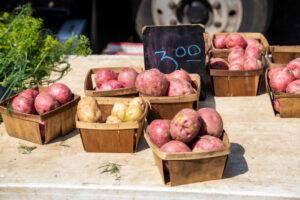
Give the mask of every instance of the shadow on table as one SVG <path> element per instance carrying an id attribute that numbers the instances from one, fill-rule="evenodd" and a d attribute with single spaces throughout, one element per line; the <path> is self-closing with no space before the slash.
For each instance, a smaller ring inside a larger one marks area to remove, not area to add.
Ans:
<path id="1" fill-rule="evenodd" d="M 246 173 L 248 170 L 248 166 L 246 161 L 244 157 L 245 151 L 245 150 L 240 144 L 236 143 L 231 143 L 231 152 L 228 158 L 227 163 L 226 169 L 225 169 L 223 177 L 224 179 L 229 178 Z"/>
<path id="2" fill-rule="evenodd" d="M 59 137 L 49 142 L 49 144 L 57 142 L 63 142 L 77 135 L 78 133 L 79 135 L 79 131 L 80 130 L 76 129 L 66 135 L 64 136 Z"/>
<path id="3" fill-rule="evenodd" d="M 261 95 L 267 93 L 266 88 L 265 73 L 267 67 L 268 67 L 267 64 L 261 78 L 259 88 L 258 95 Z M 265 58 L 265 63 L 267 63 L 266 59 Z"/>
<path id="4" fill-rule="evenodd" d="M 216 106 L 214 97 L 213 86 L 211 82 L 211 78 L 208 73 L 207 75 L 206 73 L 206 86 L 205 84 L 206 90 L 206 98 L 204 100 L 200 100 L 199 103 L 199 109 L 201 108 L 208 107 L 214 109 L 216 109 Z"/>

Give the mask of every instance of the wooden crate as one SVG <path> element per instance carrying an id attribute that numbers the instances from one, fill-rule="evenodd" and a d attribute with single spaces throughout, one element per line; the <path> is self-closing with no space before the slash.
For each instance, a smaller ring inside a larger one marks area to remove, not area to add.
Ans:
<path id="1" fill-rule="evenodd" d="M 11 97 L 0 104 L 0 110 L 8 135 L 29 141 L 35 143 L 39 144 L 48 143 L 54 139 L 60 136 L 64 136 L 72 131 L 76 128 L 74 119 L 77 109 L 77 105 L 81 97 L 73 93 L 73 99 L 69 102 L 51 111 L 41 115 L 27 114 L 18 112 L 11 110 L 10 113 L 7 109 L 8 106 L 17 95 Z M 39 123 L 45 123 L 45 140 L 43 141 L 41 137 L 41 131 L 40 133 Z M 37 87 L 38 91 L 41 92 L 45 91 L 48 87 Z"/>
<path id="2" fill-rule="evenodd" d="M 186 108 L 198 109 L 199 98 L 201 85 L 200 80 L 200 76 L 197 74 L 189 74 L 191 78 L 192 82 L 192 86 L 197 90 L 197 93 L 195 94 L 188 95 L 184 96 L 180 96 L 168 97 L 170 96 L 155 97 L 143 96 L 144 99 L 148 101 L 151 105 L 151 106 L 148 112 L 147 119 L 148 123 L 149 123 L 156 119 L 169 119 L 171 120 L 181 109 Z"/>
<path id="3" fill-rule="evenodd" d="M 145 121 L 146 116 L 148 111 L 148 104 L 146 104 L 145 109 L 142 116 L 138 121 L 130 122 L 125 122 L 113 124 L 99 123 L 95 123 L 83 122 L 79 121 L 76 114 L 76 126 L 79 130 L 84 148 L 86 152 L 101 152 L 124 153 L 132 153 L 137 151 L 138 145 L 143 129 Z M 112 108 L 115 103 L 127 103 L 127 105 L 132 98 L 118 98 L 100 97 L 96 97 L 97 102 L 100 108 L 102 116 L 102 122 L 105 122 L 107 118 L 111 113 Z"/>
<path id="4" fill-rule="evenodd" d="M 227 162 L 228 156 L 230 153 L 230 144 L 228 136 L 225 131 L 221 138 L 225 147 L 225 148 L 219 150 L 207 152 L 176 153 L 170 153 L 162 152 L 151 140 L 148 134 L 148 128 L 144 135 L 147 142 L 150 147 L 151 147 L 155 161 L 164 183 L 173 186 L 198 182 L 221 179 Z M 163 168 L 164 161 L 168 161 L 169 172 L 166 172 Z"/>
<path id="5" fill-rule="evenodd" d="M 210 73 L 212 85 L 215 96 L 223 97 L 232 96 L 255 96 L 258 94 L 264 69 L 265 63 L 263 55 L 262 57 L 262 69 L 254 70 L 239 70 L 235 71 L 227 70 L 222 70 L 210 69 Z M 227 54 L 223 54 L 222 58 L 227 61 L 228 53 Z M 210 61 L 208 64 L 208 68 L 210 68 Z"/>
<path id="6" fill-rule="evenodd" d="M 269 69 L 267 69 L 265 73 L 266 87 L 268 93 L 270 98 L 270 100 L 274 113 L 275 116 L 279 116 L 282 118 L 300 118 L 300 94 L 279 93 L 274 93 L 271 88 L 269 84 L 269 80 L 268 75 Z M 280 113 L 277 113 L 274 109 L 273 104 L 273 100 L 276 100 L 274 99 L 279 99 L 280 101 Z"/>
<path id="7" fill-rule="evenodd" d="M 243 36 L 245 38 L 250 38 L 257 39 L 263 47 L 262 52 L 263 56 L 264 55 L 266 54 L 269 47 L 269 44 L 267 40 L 263 34 L 259 33 L 253 33 L 250 32 L 246 33 L 237 33 Z M 230 49 L 219 49 L 215 48 L 214 44 L 213 40 L 214 42 L 215 37 L 220 36 L 218 35 L 231 34 L 229 33 L 216 33 L 213 35 L 212 42 L 212 53 L 213 57 L 223 57 L 229 54 L 230 53 Z"/>
<path id="8" fill-rule="evenodd" d="M 87 96 L 98 97 L 129 97 L 138 96 L 138 92 L 136 88 L 134 87 L 128 88 L 124 88 L 112 90 L 104 91 L 97 91 L 93 88 L 95 88 L 95 84 L 93 82 L 93 75 L 97 73 L 97 71 L 101 68 L 92 68 L 94 69 L 90 69 L 87 74 L 85 79 L 84 86 L 85 95 Z M 118 75 L 124 67 L 110 67 L 106 68 L 109 69 L 113 71 Z M 141 67 L 131 66 L 131 68 L 133 68 L 139 73 L 143 71 L 143 68 Z"/>
<path id="9" fill-rule="evenodd" d="M 298 46 L 270 46 L 268 50 L 268 52 L 266 56 L 267 63 L 269 68 L 272 68 L 276 66 L 281 65 L 285 66 L 291 61 L 296 58 L 300 58 L 300 45 Z M 270 54 L 272 57 L 271 59 L 269 56 Z"/>

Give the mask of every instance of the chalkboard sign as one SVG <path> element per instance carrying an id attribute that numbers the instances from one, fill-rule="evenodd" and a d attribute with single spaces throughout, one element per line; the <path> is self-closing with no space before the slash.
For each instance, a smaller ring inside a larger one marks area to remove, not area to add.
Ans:
<path id="1" fill-rule="evenodd" d="M 147 26 L 143 28 L 144 59 L 146 69 L 154 68 L 158 68 L 162 72 L 167 74 L 179 69 L 183 69 L 191 73 L 198 73 L 201 78 L 201 92 L 200 99 L 204 99 L 206 94 L 205 91 L 205 76 L 206 72 L 205 67 L 205 43 L 203 35 L 205 30 L 203 25 L 178 25 L 176 26 Z"/>

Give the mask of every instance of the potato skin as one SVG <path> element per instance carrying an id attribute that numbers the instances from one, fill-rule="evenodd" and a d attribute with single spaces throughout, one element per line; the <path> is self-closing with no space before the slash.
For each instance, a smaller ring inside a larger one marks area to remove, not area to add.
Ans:
<path id="1" fill-rule="evenodd" d="M 77 115 L 80 121 L 87 122 L 100 122 L 101 120 L 101 112 L 96 101 L 93 97 L 85 97 L 79 101 L 77 108 Z"/>
<path id="2" fill-rule="evenodd" d="M 170 131 L 170 120 L 153 120 L 149 126 L 149 136 L 154 144 L 158 146 L 159 147 L 163 146 L 163 145 L 171 140 Z"/>
<path id="3" fill-rule="evenodd" d="M 200 117 L 196 111 L 192 109 L 186 108 L 179 111 L 172 120 L 170 125 L 170 129 L 171 137 L 176 140 L 183 142 L 189 142 L 198 135 L 199 131 L 201 127 L 201 121 Z"/>
<path id="4" fill-rule="evenodd" d="M 222 135 L 223 129 L 223 122 L 221 117 L 214 109 L 208 108 L 202 108 L 197 111 L 202 121 L 202 124 L 200 133 L 203 134 L 207 134 L 212 136 L 219 137 Z"/>
<path id="5" fill-rule="evenodd" d="M 191 84 L 187 81 L 183 79 L 174 78 L 170 80 L 170 84 L 168 94 L 168 96 L 180 96 L 189 95 L 195 93 L 194 90 L 194 89 Z"/>
<path id="6" fill-rule="evenodd" d="M 201 152 L 212 151 L 224 148 L 224 145 L 222 141 L 217 137 L 212 136 L 208 135 L 202 135 L 204 136 L 199 137 L 194 146 L 192 151 L 195 152 Z"/>
<path id="7" fill-rule="evenodd" d="M 146 70 L 140 73 L 139 74 L 136 79 L 135 85 L 139 92 L 146 96 L 165 96 L 167 92 L 169 85 L 169 83 L 165 75 L 155 68 L 151 68 L 153 69 Z"/>

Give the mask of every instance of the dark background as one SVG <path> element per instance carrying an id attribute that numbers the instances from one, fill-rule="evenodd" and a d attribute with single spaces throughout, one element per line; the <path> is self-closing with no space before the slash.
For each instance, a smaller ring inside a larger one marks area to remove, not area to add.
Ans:
<path id="1" fill-rule="evenodd" d="M 34 16 L 43 18 L 46 27 L 51 29 L 55 34 L 66 19 L 83 18 L 87 20 L 86 32 L 87 36 L 91 38 L 93 44 L 92 47 L 95 53 L 99 53 L 104 49 L 108 42 L 141 42 L 135 31 L 135 26 L 134 22 L 135 16 L 135 8 L 132 7 L 134 1 L 117 1 L 109 0 L 111 1 L 73 0 L 55 0 L 51 1 L 37 0 L 31 0 L 32 3 L 35 10 Z M 271 45 L 300 45 L 300 0 L 274 0 L 273 6 L 272 19 L 268 30 L 265 34 L 268 40 Z M 18 5 L 29 2 L 25 0 L 1 0 L 0 11 L 10 11 Z M 94 29 L 90 28 L 94 25 Z"/>

